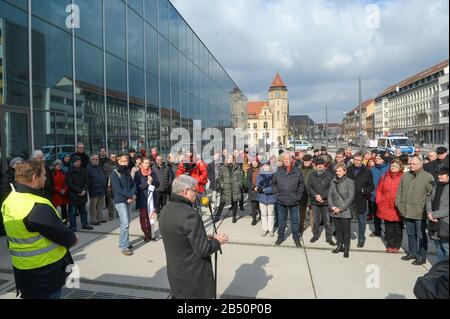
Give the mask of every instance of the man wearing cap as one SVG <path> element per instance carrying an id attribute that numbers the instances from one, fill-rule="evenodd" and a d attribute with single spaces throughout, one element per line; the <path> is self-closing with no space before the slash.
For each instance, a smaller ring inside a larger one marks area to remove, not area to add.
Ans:
<path id="1" fill-rule="evenodd" d="M 376 190 L 381 179 L 387 172 L 389 169 L 389 165 L 385 163 L 385 158 L 383 152 L 377 152 L 375 159 L 375 165 L 370 170 L 372 174 L 374 190 L 372 192 L 371 197 L 370 208 L 369 206 L 370 212 L 369 212 L 373 217 L 375 230 L 369 237 L 381 237 L 382 234 L 381 221 L 376 215 Z"/>
<path id="2" fill-rule="evenodd" d="M 0 207 L 11 192 L 11 183 L 14 187 L 16 183 L 15 178 L 15 171 L 17 164 L 23 162 L 23 158 L 16 157 L 11 160 L 8 168 L 4 175 L 2 176 L 0 186 Z M 5 231 L 3 223 L 3 219 L 0 214 L 0 237 L 5 235 Z"/>
<path id="3" fill-rule="evenodd" d="M 446 147 L 441 146 L 436 149 L 437 156 L 436 160 L 431 162 L 427 165 L 425 166 L 425 170 L 432 174 L 435 179 L 436 183 L 438 182 L 438 171 L 444 167 L 449 167 L 448 151 Z"/>
<path id="4" fill-rule="evenodd" d="M 313 158 L 314 162 L 317 158 L 319 158 L 321 154 L 320 155 L 320 151 L 319 149 L 315 149 L 313 152 Z"/>
<path id="5" fill-rule="evenodd" d="M 413 265 L 422 265 L 426 263 L 428 244 L 426 230 L 426 221 L 425 206 L 427 201 L 433 190 L 435 183 L 432 175 L 423 170 L 423 162 L 419 157 L 414 157 L 410 163 L 410 171 L 404 174 L 401 179 L 396 195 L 395 204 L 404 220 L 408 237 L 408 254 L 400 259 L 407 261 L 414 259 Z"/>
<path id="6" fill-rule="evenodd" d="M 320 221 L 323 220 L 325 229 L 326 241 L 332 246 L 336 245 L 332 239 L 332 231 L 327 198 L 329 189 L 335 175 L 325 168 L 325 162 L 323 158 L 320 157 L 315 160 L 315 170 L 309 178 L 307 185 L 307 189 L 311 203 L 313 220 L 313 238 L 309 241 L 312 243 L 316 242 L 320 237 Z"/>
<path id="7" fill-rule="evenodd" d="M 438 171 L 438 184 L 427 201 L 426 212 L 427 210 L 427 216 L 431 224 L 430 226 L 435 226 L 437 234 L 433 237 L 436 247 L 436 251 L 437 261 L 439 262 L 445 259 L 449 254 L 449 239 L 448 235 L 449 225 L 449 169 L 446 166 Z"/>

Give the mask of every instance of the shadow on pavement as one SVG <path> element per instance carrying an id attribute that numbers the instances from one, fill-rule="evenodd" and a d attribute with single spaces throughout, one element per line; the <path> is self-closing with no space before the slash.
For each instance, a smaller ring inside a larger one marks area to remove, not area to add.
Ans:
<path id="1" fill-rule="evenodd" d="M 258 295 L 259 291 L 265 288 L 270 280 L 273 279 L 273 275 L 267 275 L 266 272 L 265 267 L 269 262 L 269 257 L 265 256 L 258 256 L 252 264 L 243 264 L 236 270 L 234 279 L 227 288 L 223 292 L 223 297 L 240 295 L 242 296 L 255 297 Z"/>

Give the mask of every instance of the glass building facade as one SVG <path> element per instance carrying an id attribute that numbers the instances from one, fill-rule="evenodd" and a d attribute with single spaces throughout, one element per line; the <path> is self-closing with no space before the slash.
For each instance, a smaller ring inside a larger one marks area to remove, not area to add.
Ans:
<path id="1" fill-rule="evenodd" d="M 202 120 L 202 125 L 222 129 L 236 126 L 233 113 L 243 114 L 246 110 L 236 110 L 236 105 L 245 105 L 246 98 L 208 49 L 168 0 L 0 0 L 0 96 L 1 160 L 4 168 L 8 160 L 16 156 L 27 157 L 33 149 L 41 149 L 48 155 L 74 151 L 76 142 L 83 142 L 88 153 L 97 152 L 102 145 L 110 152 L 126 152 L 131 147 L 138 149 L 157 146 L 162 154 L 168 154 L 173 143 L 168 139 L 173 128 L 184 127 L 192 133 L 193 120 Z"/>

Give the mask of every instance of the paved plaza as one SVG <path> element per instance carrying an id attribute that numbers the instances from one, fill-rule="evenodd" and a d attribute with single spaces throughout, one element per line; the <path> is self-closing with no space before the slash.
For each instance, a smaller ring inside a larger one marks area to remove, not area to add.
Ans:
<path id="1" fill-rule="evenodd" d="M 296 248 L 288 227 L 286 241 L 280 246 L 273 245 L 277 237 L 261 237 L 261 222 L 252 227 L 247 204 L 236 224 L 232 224 L 230 214 L 219 228 L 219 232 L 226 232 L 230 238 L 230 243 L 223 246 L 223 254 L 218 256 L 218 297 L 223 298 L 317 299 L 330 298 L 375 298 L 379 299 L 392 298 L 414 298 L 413 289 L 417 277 L 424 275 L 435 261 L 434 243 L 430 242 L 430 253 L 427 264 L 423 266 L 414 266 L 399 259 L 404 254 L 385 254 L 382 239 L 368 237 L 364 249 L 356 249 L 356 236 L 357 224 L 353 224 L 353 239 L 349 259 L 344 259 L 342 254 L 336 255 L 331 253 L 332 247 L 326 243 L 323 232 L 319 241 L 313 244 L 308 243 L 312 236 L 310 226 L 306 229 L 302 242 L 303 248 Z M 119 224 L 117 219 L 97 227 L 91 232 L 78 232 L 81 238 L 80 244 L 71 251 L 80 273 L 80 289 L 63 288 L 63 298 L 91 299 L 130 298 L 148 298 L 165 299 L 169 297 L 170 291 L 166 270 L 166 261 L 162 240 L 148 243 L 143 242 L 137 212 L 133 212 L 133 217 L 130 228 L 130 239 L 135 249 L 134 255 L 126 258 L 119 249 Z M 6 248 L 6 237 L 0 239 L 0 299 L 16 297 L 9 253 Z M 208 234 L 213 231 L 208 211 L 204 210 L 203 216 Z M 367 237 L 373 227 L 371 223 L 367 229 Z M 407 247 L 405 238 L 403 247 Z M 225 209 L 223 217 L 229 210 Z"/>

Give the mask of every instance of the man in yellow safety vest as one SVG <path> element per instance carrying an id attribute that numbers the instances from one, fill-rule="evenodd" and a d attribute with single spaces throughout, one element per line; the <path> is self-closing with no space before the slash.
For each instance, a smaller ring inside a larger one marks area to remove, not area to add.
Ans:
<path id="1" fill-rule="evenodd" d="M 46 171 L 42 162 L 34 160 L 19 163 L 16 168 L 16 187 L 5 200 L 1 208 L 1 212 L 3 216 L 13 268 L 17 292 L 23 299 L 59 299 L 68 274 L 68 266 L 74 263 L 68 248 L 78 245 L 79 237 L 64 225 L 59 214 L 51 202 L 41 196 L 46 179 Z"/>

